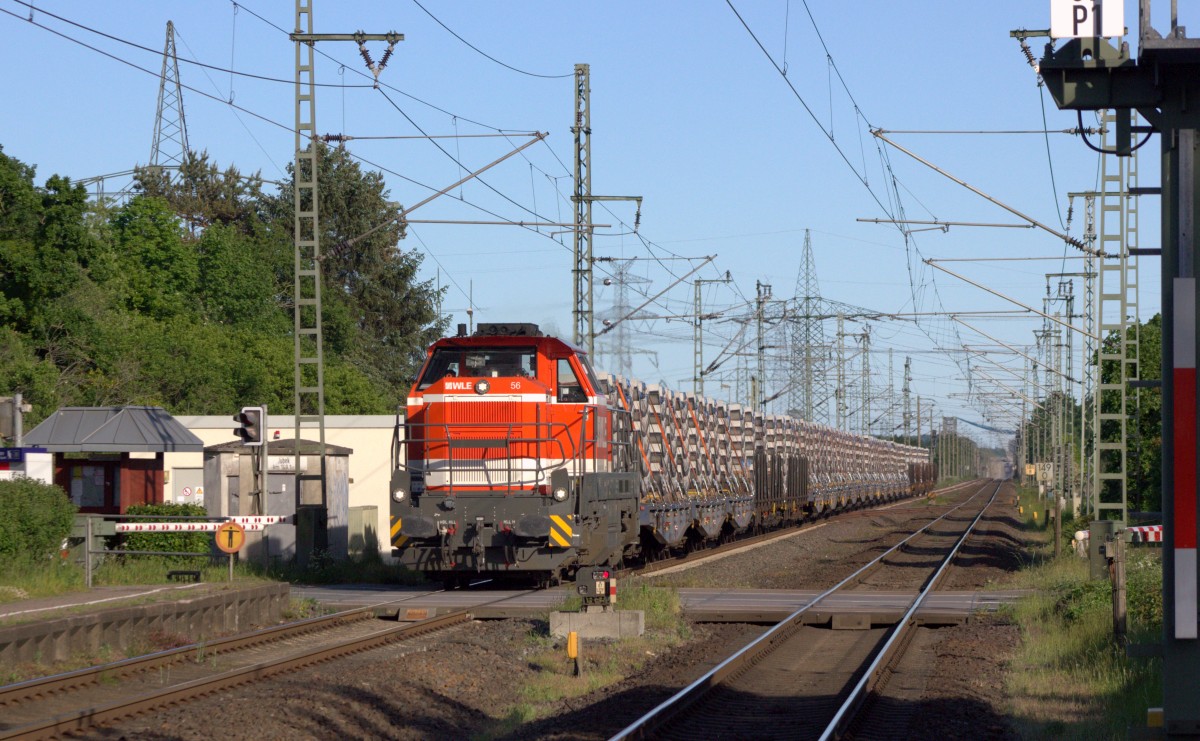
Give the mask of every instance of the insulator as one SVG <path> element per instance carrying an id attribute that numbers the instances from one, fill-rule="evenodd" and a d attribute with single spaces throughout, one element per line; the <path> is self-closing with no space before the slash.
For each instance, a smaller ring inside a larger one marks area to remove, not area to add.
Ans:
<path id="1" fill-rule="evenodd" d="M 1037 62 L 1030 48 L 1026 42 L 1023 39 L 1020 43 L 1022 51 L 1031 67 L 1037 70 L 1038 66 Z"/>
<path id="2" fill-rule="evenodd" d="M 394 50 L 394 45 L 389 45 L 378 66 L 378 70 L 382 71 L 386 66 Z"/>
<path id="3" fill-rule="evenodd" d="M 366 64 L 369 68 L 373 68 L 374 64 L 369 52 L 364 43 L 360 43 L 359 48 L 360 53 Z"/>

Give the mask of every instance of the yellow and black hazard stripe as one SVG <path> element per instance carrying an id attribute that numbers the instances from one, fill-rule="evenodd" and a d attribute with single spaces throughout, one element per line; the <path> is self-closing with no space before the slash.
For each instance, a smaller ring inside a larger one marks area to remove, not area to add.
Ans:
<path id="1" fill-rule="evenodd" d="M 407 541 L 408 537 L 400 534 L 402 522 L 401 518 L 393 516 L 393 521 L 390 531 L 391 543 L 394 548 L 402 548 Z"/>
<path id="2" fill-rule="evenodd" d="M 549 532 L 549 545 L 566 548 L 571 546 L 571 542 L 573 533 L 573 521 L 574 517 L 572 514 L 560 515 L 550 514 L 551 524 Z"/>

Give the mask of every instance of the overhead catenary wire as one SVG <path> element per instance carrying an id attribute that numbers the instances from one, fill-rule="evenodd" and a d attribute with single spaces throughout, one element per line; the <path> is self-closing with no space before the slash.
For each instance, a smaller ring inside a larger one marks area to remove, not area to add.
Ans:
<path id="1" fill-rule="evenodd" d="M 821 45 L 825 52 L 827 62 L 836 72 L 850 101 L 854 104 L 856 114 L 861 115 L 861 109 L 858 105 L 849 87 L 833 59 L 833 56 L 824 40 L 823 36 L 808 4 L 805 1 L 805 7 Z M 890 162 L 887 158 L 886 151 L 880 150 L 877 142 L 877 150 L 879 150 L 881 161 L 884 165 L 890 176 L 892 191 L 895 191 L 896 196 L 892 204 L 893 208 L 903 217 L 903 207 L 899 199 L 898 189 L 901 185 L 892 171 Z M 825 131 L 807 104 L 801 99 L 802 103 L 809 114 L 826 135 L 834 145 L 847 163 L 849 165 L 848 161 L 844 154 L 833 139 L 832 132 Z M 912 302 L 915 309 L 919 303 L 918 296 L 920 292 L 917 290 L 912 271 L 911 258 L 908 262 L 910 285 L 912 293 Z M 741 16 L 733 6 L 731 0 L 727 0 L 727 3 L 738 17 L 742 24 L 759 45 L 763 52 L 770 59 L 770 55 L 762 45 Z M 906 250 L 911 247 L 916 250 L 919 256 L 920 252 L 911 241 L 911 230 L 906 230 L 902 227 L 900 227 L 904 235 Z M 937 299 L 939 304 L 941 304 L 940 293 L 936 279 L 932 283 L 934 294 Z M 865 176 L 860 176 L 860 180 L 862 180 L 879 204 L 879 199 L 870 188 L 869 184 L 865 181 Z M 961 337 L 956 326 L 952 324 L 950 328 L 956 338 L 961 341 Z M 799 99 L 800 97 L 792 87 L 794 95 Z M 863 120 L 870 126 L 869 122 L 864 115 Z M 885 207 L 884 212 L 892 215 Z M 1083 129 L 1081 121 L 1079 129 Z M 856 169 L 851 165 L 852 172 Z M 1046 129 L 1044 121 L 1042 127 Z M 776 63 L 776 68 L 778 71 L 779 67 Z M 923 326 L 921 330 L 925 331 Z M 910 190 L 910 195 L 913 195 Z M 969 366 L 967 369 L 969 373 Z"/>
<path id="2" fill-rule="evenodd" d="M 118 43 L 126 45 L 161 57 L 162 51 L 111 34 L 47 11 L 43 8 L 39 8 L 39 13 L 53 18 L 61 22 Z M 178 61 L 214 71 L 261 81 L 295 85 L 295 80 L 272 77 L 223 67 L 206 63 L 193 59 L 178 57 Z M 311 83 L 315 86 L 337 88 L 343 87 L 360 88 L 368 88 L 372 85 L 349 85 L 329 83 Z M 32 8 L 32 4 L 26 0 L 9 0 L 12 2 Z M 30 19 L 28 22 L 48 30 L 53 30 Z M 20 18 L 14 14 L 8 13 L 16 17 Z"/>
<path id="3" fill-rule="evenodd" d="M 29 21 L 40 28 L 97 53 L 155 77 L 160 77 L 158 73 L 67 35 L 57 30 L 35 21 Z M 288 131 L 293 131 L 292 127 L 227 100 L 198 89 L 192 86 L 181 83 L 182 88 L 252 116 L 264 122 Z M 161 52 L 136 44 L 47 12 L 43 13 L 69 24 L 125 44 L 161 55 Z M 374 167 L 420 187 L 436 192 L 437 188 L 429 185 L 365 159 L 358 155 L 351 155 Z M 246 76 L 264 80 L 285 82 L 291 86 L 295 82 L 246 73 L 238 73 Z M 220 71 L 228 71 L 223 68 L 190 60 L 185 60 L 204 67 Z M 24 20 L 10 11 L 0 8 L 0 12 Z M 423 132 L 421 138 L 433 138 L 414 123 L 414 127 Z M 525 208 L 497 191 L 500 195 L 519 207 Z M 502 219 L 499 215 L 476 206 L 487 213 Z M 30 5 L 23 0 L 12 0 L 24 5 Z M 368 88 L 370 85 L 350 86 Z M 476 205 L 464 200 L 467 205 Z M 328 87 L 340 87 L 335 84 Z"/>
<path id="4" fill-rule="evenodd" d="M 665 256 L 666 249 L 662 248 L 662 243 L 654 241 L 647 236 L 640 236 L 640 239 L 650 258 L 655 259 L 666 259 Z M 545 205 L 545 201 L 540 198 L 536 198 L 534 202 L 535 206 L 532 212 L 538 212 L 538 209 L 536 209 L 536 204 L 540 203 L 544 206 L 547 211 L 551 208 Z M 845 116 L 839 116 L 839 123 L 841 126 L 845 126 Z M 387 168 L 377 168 L 381 171 L 388 171 L 393 175 L 399 175 L 395 173 Z M 845 138 L 839 135 L 839 139 L 845 147 Z M 927 307 L 928 305 L 928 295 L 923 301 Z M 431 186 L 425 186 L 423 182 L 418 184 L 422 187 L 431 188 Z M 669 304 L 672 300 L 670 296 L 667 296 L 667 301 Z M 526 195 L 521 194 L 521 199 L 523 202 Z M 230 70 L 235 66 L 231 63 L 229 66 Z M 829 66 L 834 70 L 836 68 L 833 64 Z M 940 336 L 940 332 L 935 331 L 935 335 Z M 464 204 L 468 204 L 468 201 L 462 199 Z M 425 120 L 420 122 L 422 125 L 426 124 Z M 235 12 L 238 5 L 234 4 Z M 243 94 L 245 98 L 245 91 L 242 91 L 242 96 Z M 462 157 L 456 157 L 456 159 L 460 159 L 461 162 Z M 556 221 L 562 221 L 562 219 L 556 219 Z M 504 211 L 508 211 L 508 209 L 501 209 Z M 875 185 L 877 191 L 878 187 L 879 186 Z M 697 258 L 687 258 L 690 259 L 699 259 Z M 901 182 L 899 185 L 903 187 Z M 908 199 L 906 196 L 905 198 L 907 201 Z M 840 77 L 840 71 L 839 73 L 839 79 Z M 734 289 L 738 289 L 735 286 Z M 678 269 L 678 266 L 675 267 Z M 365 85 L 363 85 L 365 89 Z M 919 283 L 919 276 L 918 281 Z M 865 168 L 864 171 L 865 174 Z"/>
<path id="5" fill-rule="evenodd" d="M 110 59 L 157 78 L 161 77 L 159 73 L 89 44 L 36 21 L 26 21 L 50 33 Z M 295 131 L 292 127 L 230 101 L 181 82 L 181 88 L 251 116 L 288 132 Z M 369 160 L 357 154 L 350 155 L 381 172 L 385 172 L 414 185 L 436 192 L 437 188 L 426 184 Z M 485 208 L 464 199 L 457 199 L 466 204 L 502 220 L 511 221 Z M 23 21 L 28 20 L 0 7 L 0 12 Z"/>
<path id="6" fill-rule="evenodd" d="M 259 140 L 247 124 L 241 118 L 235 108 L 233 114 L 247 134 L 267 159 L 281 175 L 287 171 L 277 163 L 266 148 Z M 233 83 L 234 75 L 232 69 L 232 50 L 231 52 L 230 79 L 230 92 L 228 98 L 229 103 L 234 102 Z M 194 57 L 195 53 L 176 27 L 173 32 Z M 205 75 L 214 89 L 219 91 L 219 87 L 208 73 L 208 69 L 202 68 Z"/>
<path id="7" fill-rule="evenodd" d="M 405 91 L 395 87 L 382 80 L 378 82 L 378 87 L 385 88 L 404 96 L 420 104 L 446 115 L 486 129 L 499 132 L 508 131 L 527 131 L 529 127 L 507 128 L 483 123 L 462 115 L 457 114 Z M 335 57 L 315 46 L 316 53 L 325 58 L 340 65 L 346 66 L 355 74 L 372 81 L 371 87 L 375 87 L 374 78 L 353 66 L 349 66 Z M 247 7 L 239 5 L 235 0 L 231 0 L 232 4 L 245 10 L 257 19 L 285 36 L 289 36 L 290 32 Z"/>
<path id="8" fill-rule="evenodd" d="M 546 79 L 561 79 L 574 77 L 574 73 L 551 75 L 530 72 L 510 65 L 488 54 L 466 40 L 443 22 L 417 0 L 411 1 L 434 21 L 445 30 L 469 48 L 493 62 L 507 69 L 527 76 Z"/>

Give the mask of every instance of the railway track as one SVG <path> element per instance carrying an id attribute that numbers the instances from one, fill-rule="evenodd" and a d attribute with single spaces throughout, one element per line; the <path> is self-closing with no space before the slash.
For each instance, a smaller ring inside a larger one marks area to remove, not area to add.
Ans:
<path id="1" fill-rule="evenodd" d="M 52 738 L 308 666 L 436 632 L 471 620 L 470 610 L 460 610 L 413 623 L 381 625 L 374 615 L 375 605 L 307 620 L 218 640 L 191 645 L 72 672 L 0 687 L 0 739 L 37 739 Z M 488 604 L 496 604 L 512 597 L 506 597 Z"/>
<path id="2" fill-rule="evenodd" d="M 200 644 L 195 644 L 87 669 L 0 687 L 0 739 L 50 738 L 78 731 L 329 660 L 435 632 L 471 620 L 469 609 L 403 625 L 388 624 L 383 628 L 374 617 L 378 604 L 336 614 Z M 646 572 L 673 567 L 743 549 L 821 526 L 822 522 L 761 535 L 647 565 Z M 829 519 L 850 518 L 913 502 L 907 500 L 880 507 L 839 513 Z M 487 603 L 492 606 L 512 596 Z"/>
<path id="3" fill-rule="evenodd" d="M 912 498 L 875 506 L 843 511 L 823 517 L 818 521 L 806 521 L 797 525 L 739 538 L 713 546 L 659 559 L 618 572 L 618 576 L 645 576 L 658 575 L 665 571 L 689 567 L 716 558 L 720 558 L 764 545 L 774 541 L 792 537 L 823 526 L 827 523 L 873 515 L 889 509 L 919 503 L 920 499 Z M 951 494 L 978 483 L 974 481 L 960 483 L 932 492 L 931 495 Z"/>
<path id="4" fill-rule="evenodd" d="M 613 737 L 614 741 L 636 738 L 752 737 L 757 738 L 843 738 L 870 699 L 883 685 L 915 634 L 915 614 L 927 596 L 937 588 L 957 554 L 1001 489 L 998 482 L 986 482 L 966 500 L 892 547 L 838 583 Z M 921 590 L 901 620 L 891 629 L 860 626 L 855 630 L 831 630 L 803 625 L 804 613 L 835 592 L 866 587 L 888 570 L 923 573 Z"/>

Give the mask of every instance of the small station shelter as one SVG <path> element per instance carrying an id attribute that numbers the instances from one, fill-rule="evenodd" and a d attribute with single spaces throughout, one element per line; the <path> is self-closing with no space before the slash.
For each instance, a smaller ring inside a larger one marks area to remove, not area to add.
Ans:
<path id="1" fill-rule="evenodd" d="M 203 452 L 203 442 L 162 408 L 147 406 L 61 408 L 24 436 L 24 444 L 43 448 L 54 456 L 54 482 L 66 491 L 81 513 L 102 514 L 124 514 L 130 506 L 163 502 L 164 485 L 164 453 L 169 452 Z"/>
<path id="2" fill-rule="evenodd" d="M 204 505 L 211 516 L 281 516 L 289 518 L 287 523 L 272 524 L 263 533 L 247 532 L 244 553 L 250 560 L 295 561 L 304 566 L 315 551 L 326 553 L 335 560 L 346 560 L 352 540 L 349 530 L 354 529 L 360 539 L 375 538 L 375 507 L 368 513 L 358 512 L 358 522 L 353 524 L 349 505 L 349 459 L 354 449 L 326 443 L 323 455 L 325 460 L 325 493 L 321 489 L 320 472 L 322 453 L 320 441 L 301 439 L 299 443 L 300 471 L 296 472 L 297 444 L 295 439 L 275 439 L 256 449 L 237 440 L 204 447 Z M 261 464 L 257 457 L 265 450 L 267 454 L 267 495 L 265 501 L 255 493 L 255 468 Z M 359 543 L 355 551 L 362 552 L 364 544 Z M 296 490 L 297 481 L 300 485 L 299 497 Z"/>

